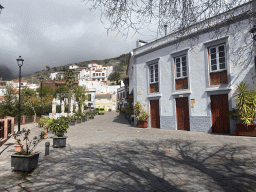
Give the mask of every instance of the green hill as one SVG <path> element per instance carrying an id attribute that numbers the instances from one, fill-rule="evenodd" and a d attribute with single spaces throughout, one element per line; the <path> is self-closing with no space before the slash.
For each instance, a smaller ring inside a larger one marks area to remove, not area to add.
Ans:
<path id="1" fill-rule="evenodd" d="M 80 67 L 87 67 L 89 63 L 96 63 L 102 65 L 109 66 L 113 66 L 113 70 L 115 71 L 119 71 L 122 75 L 124 78 L 129 60 L 129 53 L 127 54 L 123 54 L 115 58 L 106 59 L 102 60 L 95 60 L 85 61 L 77 63 L 75 63 L 73 63 L 77 65 Z M 41 76 L 45 79 L 49 79 L 50 73 L 51 73 L 59 71 L 64 71 L 68 69 L 69 67 L 69 65 L 74 64 L 70 63 L 62 66 L 50 68 L 49 66 L 46 66 L 46 70 L 38 71 L 32 74 L 24 76 L 22 76 L 22 79 L 28 80 L 29 82 L 34 83 L 39 83 L 39 82 L 38 78 Z M 14 78 L 17 79 L 19 78 Z"/>

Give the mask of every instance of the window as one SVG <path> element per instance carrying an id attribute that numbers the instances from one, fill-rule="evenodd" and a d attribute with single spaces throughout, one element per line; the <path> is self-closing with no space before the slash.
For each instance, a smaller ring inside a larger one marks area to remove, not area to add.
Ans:
<path id="1" fill-rule="evenodd" d="M 214 85 L 227 84 L 228 82 L 227 74 L 226 55 L 226 49 L 225 44 L 221 44 L 219 45 L 208 47 L 209 69 L 210 67 L 210 85 Z"/>
<path id="2" fill-rule="evenodd" d="M 187 71 L 186 67 L 187 69 L 186 55 L 185 55 L 178 57 L 174 58 L 175 62 L 176 79 L 181 78 L 187 77 Z"/>
<path id="3" fill-rule="evenodd" d="M 102 73 L 102 76 L 104 76 L 104 73 Z"/>
<path id="4" fill-rule="evenodd" d="M 221 71 L 226 69 L 226 60 L 225 49 L 225 45 L 223 44 L 221 45 L 220 45 L 212 47 L 209 48 L 209 55 L 210 67 L 210 71 L 213 72 Z"/>
<path id="5" fill-rule="evenodd" d="M 177 90 L 188 89 L 188 85 L 187 68 L 187 57 L 186 55 L 182 55 L 174 58 L 175 76 L 175 90 Z"/>
<path id="6" fill-rule="evenodd" d="M 150 84 L 155 83 L 159 82 L 158 81 L 158 64 L 151 64 L 153 65 L 149 65 L 150 75 Z"/>
<path id="7" fill-rule="evenodd" d="M 93 73 L 93 76 L 95 76 L 95 73 Z"/>
<path id="8" fill-rule="evenodd" d="M 149 92 L 152 93 L 159 92 L 159 84 L 158 80 L 159 82 L 158 66 L 158 62 L 156 63 L 150 64 L 149 67 Z"/>
<path id="9" fill-rule="evenodd" d="M 98 76 L 98 73 L 96 73 L 96 76 Z"/>

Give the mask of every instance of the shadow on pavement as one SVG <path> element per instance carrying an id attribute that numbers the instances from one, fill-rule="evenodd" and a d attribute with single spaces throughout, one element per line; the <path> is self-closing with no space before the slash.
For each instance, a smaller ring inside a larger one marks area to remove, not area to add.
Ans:
<path id="1" fill-rule="evenodd" d="M 202 190 L 217 191 L 256 191 L 255 161 L 250 156 L 246 147 L 240 146 L 235 147 L 227 145 L 218 147 L 204 146 L 198 145 L 197 142 L 189 142 L 185 140 L 167 140 L 157 141 L 159 142 L 140 140 L 136 140 L 124 142 L 114 142 L 106 144 L 90 145 L 90 147 L 76 147 L 56 150 L 52 150 L 49 157 L 44 159 L 36 170 L 32 174 L 25 177 L 17 176 L 17 173 L 13 173 L 12 177 L 2 177 L 0 183 L 7 189 L 11 191 L 13 189 L 7 184 L 19 182 L 22 189 L 29 191 L 62 191 L 65 189 L 70 189 L 70 191 L 161 191 L 198 191 Z M 17 179 L 13 181 L 15 174 Z M 254 172 L 249 171 L 254 168 Z"/>

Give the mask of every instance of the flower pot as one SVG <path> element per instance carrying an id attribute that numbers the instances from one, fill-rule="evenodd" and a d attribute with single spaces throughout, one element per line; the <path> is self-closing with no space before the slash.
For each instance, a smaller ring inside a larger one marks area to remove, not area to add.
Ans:
<path id="1" fill-rule="evenodd" d="M 19 152 L 22 151 L 23 147 L 23 145 L 14 145 L 15 152 Z"/>
<path id="2" fill-rule="evenodd" d="M 81 123 L 81 119 L 79 119 L 81 118 L 77 119 L 77 123 Z"/>
<path id="3" fill-rule="evenodd" d="M 147 128 L 147 120 L 145 121 L 138 120 L 136 125 L 134 126 L 141 128 Z"/>
<path id="4" fill-rule="evenodd" d="M 69 125 L 73 126 L 74 124 L 75 126 L 76 121 L 75 120 L 71 120 L 70 122 L 69 120 Z"/>
<path id="5" fill-rule="evenodd" d="M 53 137 L 53 147 L 56 148 L 61 148 L 66 146 L 66 137 Z"/>
<path id="6" fill-rule="evenodd" d="M 234 135 L 239 136 L 256 136 L 256 124 L 252 124 L 247 126 L 244 124 L 236 124 L 236 130 L 234 130 Z"/>
<path id="7" fill-rule="evenodd" d="M 11 156 L 11 167 L 13 171 L 24 171 L 28 172 L 36 168 L 38 164 L 39 157 L 39 153 L 35 153 L 30 155 L 19 155 L 16 153 L 12 155 Z"/>

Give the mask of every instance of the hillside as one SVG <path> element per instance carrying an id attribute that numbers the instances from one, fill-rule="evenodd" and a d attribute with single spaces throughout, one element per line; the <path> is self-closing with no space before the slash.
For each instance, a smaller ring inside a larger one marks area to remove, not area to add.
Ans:
<path id="1" fill-rule="evenodd" d="M 114 71 L 118 71 L 121 72 L 121 73 L 124 78 L 126 71 L 126 70 L 128 63 L 129 58 L 129 54 L 123 54 L 115 58 L 106 59 L 102 60 L 93 60 L 80 62 L 75 64 L 81 67 L 87 67 L 89 63 L 93 63 L 93 62 L 101 65 L 112 66 L 113 66 Z M 30 75 L 22 76 L 22 79 L 28 80 L 29 82 L 34 83 L 39 83 L 38 77 L 43 76 L 44 79 L 49 79 L 50 73 L 52 73 L 58 71 L 62 71 L 67 70 L 69 65 L 73 64 L 74 63 L 70 63 L 62 66 L 50 68 L 49 66 L 46 66 L 46 70 L 38 71 Z"/>

